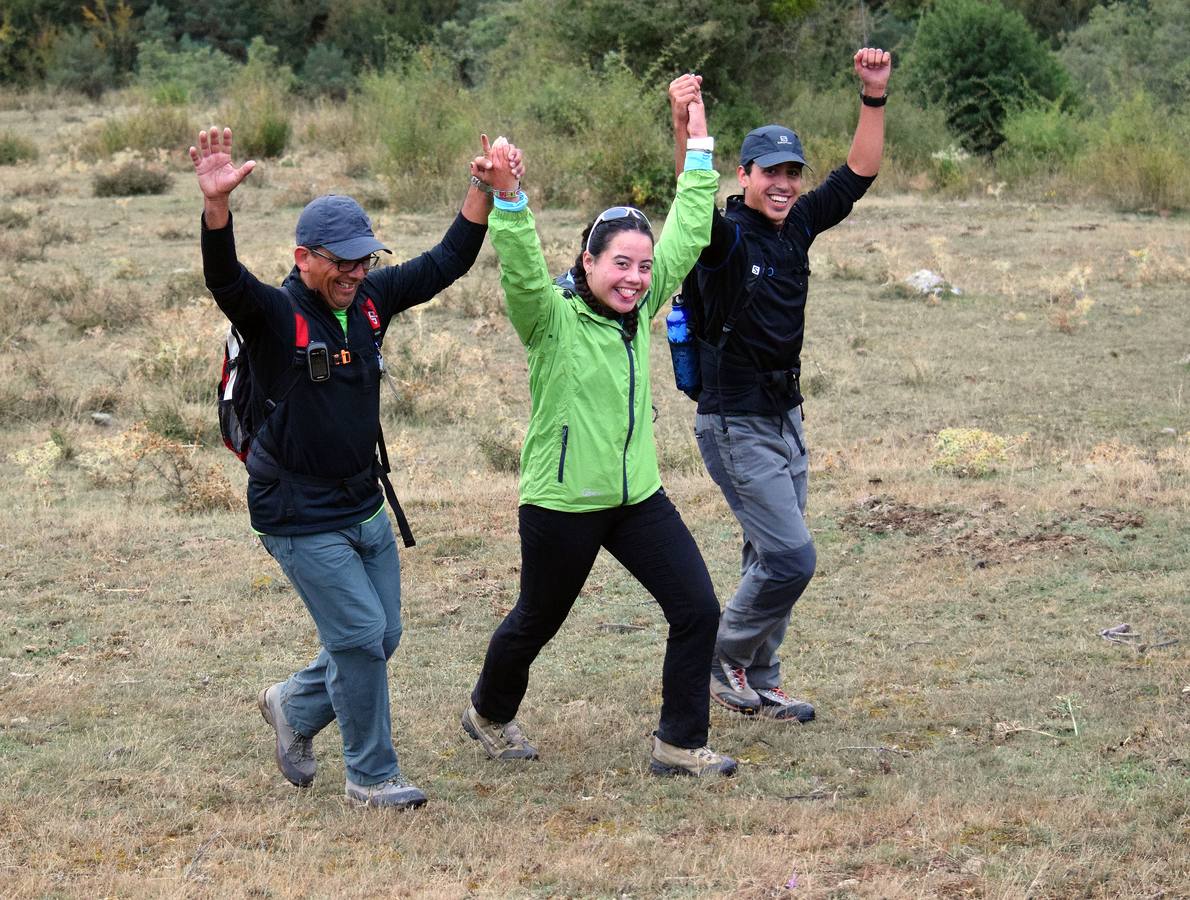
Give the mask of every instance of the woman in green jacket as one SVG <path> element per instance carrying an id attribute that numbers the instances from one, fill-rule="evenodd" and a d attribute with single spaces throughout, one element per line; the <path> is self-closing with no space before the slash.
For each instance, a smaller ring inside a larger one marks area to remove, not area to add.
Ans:
<path id="1" fill-rule="evenodd" d="M 555 285 L 546 265 L 531 212 L 507 161 L 512 147 L 499 138 L 490 150 L 491 168 L 481 175 L 496 194 L 488 231 L 498 256 L 510 319 L 527 350 L 532 411 L 521 460 L 519 523 L 522 553 L 520 594 L 516 605 L 493 634 L 462 725 L 494 760 L 536 759 L 537 753 L 513 719 L 526 692 L 530 665 L 564 622 L 602 546 L 618 559 L 658 601 L 670 626 L 663 668 L 661 720 L 652 740 L 651 769 L 655 774 L 730 775 L 737 763 L 708 749 L 709 702 L 705 686 L 720 610 L 698 547 L 661 486 L 652 431 L 648 323 L 679 285 L 708 241 L 718 178 L 713 168 L 698 82 L 690 75 L 674 82 L 689 98 L 691 144 L 663 235 L 654 245 L 650 223 L 638 209 L 616 206 L 601 213 L 583 235 L 583 246 L 572 271 L 574 290 Z"/>

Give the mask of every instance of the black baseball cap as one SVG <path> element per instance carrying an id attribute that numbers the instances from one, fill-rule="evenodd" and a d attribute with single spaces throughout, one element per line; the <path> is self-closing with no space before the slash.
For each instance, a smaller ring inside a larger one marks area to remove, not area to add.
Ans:
<path id="1" fill-rule="evenodd" d="M 740 165 L 744 167 L 754 162 L 763 168 L 785 162 L 792 162 L 806 166 L 801 142 L 795 132 L 782 126 L 771 124 L 752 130 L 743 140 L 740 155 Z"/>
<path id="2" fill-rule="evenodd" d="M 349 196 L 332 194 L 320 196 L 306 205 L 298 219 L 295 235 L 297 245 L 310 248 L 322 247 L 339 258 L 347 260 L 361 259 L 377 251 L 392 252 L 374 237 L 370 219 L 356 201 Z"/>

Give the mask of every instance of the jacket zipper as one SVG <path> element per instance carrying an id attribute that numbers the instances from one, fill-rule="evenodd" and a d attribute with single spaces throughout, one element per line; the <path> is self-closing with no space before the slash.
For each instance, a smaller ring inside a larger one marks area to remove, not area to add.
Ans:
<path id="1" fill-rule="evenodd" d="M 557 479 L 559 483 L 563 482 L 564 466 L 566 456 L 568 437 L 568 425 L 563 425 L 561 433 L 561 448 Z"/>
<path id="2" fill-rule="evenodd" d="M 632 438 L 635 424 L 635 405 L 634 401 L 635 389 L 635 360 L 631 341 L 624 335 L 624 343 L 628 358 L 629 370 L 628 429 L 623 451 L 622 466 L 622 505 L 627 505 L 629 497 L 627 467 L 627 456 L 630 442 Z"/>

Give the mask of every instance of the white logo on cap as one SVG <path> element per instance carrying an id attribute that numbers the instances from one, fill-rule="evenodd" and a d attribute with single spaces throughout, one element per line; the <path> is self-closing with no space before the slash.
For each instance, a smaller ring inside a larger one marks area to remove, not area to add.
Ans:
<path id="1" fill-rule="evenodd" d="M 761 267 L 758 265 L 753 265 L 751 270 L 753 275 L 759 275 L 761 271 Z"/>
<path id="2" fill-rule="evenodd" d="M 777 143 L 782 144 L 788 144 L 790 139 L 785 135 L 781 135 L 778 139 Z"/>

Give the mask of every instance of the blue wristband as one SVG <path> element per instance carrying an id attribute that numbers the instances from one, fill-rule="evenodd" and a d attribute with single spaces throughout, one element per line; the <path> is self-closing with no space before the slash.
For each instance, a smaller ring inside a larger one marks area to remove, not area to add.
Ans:
<path id="1" fill-rule="evenodd" d="M 509 212 L 518 212 L 526 208 L 528 200 L 526 194 L 522 191 L 518 191 L 518 199 L 514 201 L 503 200 L 498 197 L 493 197 L 493 202 L 496 209 Z"/>
<path id="2" fill-rule="evenodd" d="M 701 170 L 710 170 L 713 168 L 712 163 L 712 152 L 704 150 L 687 150 L 684 163 L 684 171 Z"/>

